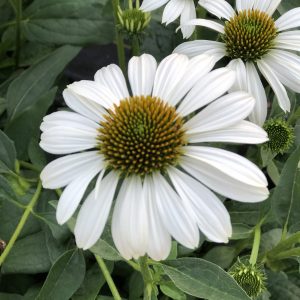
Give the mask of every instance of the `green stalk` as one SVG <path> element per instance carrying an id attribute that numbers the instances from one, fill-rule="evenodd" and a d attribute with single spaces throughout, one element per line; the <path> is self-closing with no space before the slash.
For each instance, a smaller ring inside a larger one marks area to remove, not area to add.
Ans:
<path id="1" fill-rule="evenodd" d="M 115 25 L 115 32 L 117 48 L 118 55 L 118 59 L 119 65 L 122 70 L 125 75 L 126 73 L 126 67 L 125 54 L 124 43 L 123 38 L 117 27 L 118 21 L 118 16 L 117 14 L 118 10 L 119 0 L 112 0 L 113 10 L 114 19 Z"/>
<path id="2" fill-rule="evenodd" d="M 254 234 L 254 238 L 251 255 L 249 260 L 250 264 L 255 265 L 257 261 L 259 251 L 261 236 L 261 223 L 260 223 L 256 225 Z"/>
<path id="3" fill-rule="evenodd" d="M 140 48 L 138 36 L 135 34 L 133 34 L 132 39 L 132 55 L 135 56 L 139 56 L 140 54 Z"/>
<path id="4" fill-rule="evenodd" d="M 41 181 L 39 181 L 36 191 L 26 208 L 11 238 L 4 251 L 0 257 L 0 266 L 1 266 L 10 252 L 21 232 L 32 210 L 39 198 L 42 188 Z"/>
<path id="5" fill-rule="evenodd" d="M 116 300 L 120 300 L 122 299 L 111 276 L 107 268 L 103 259 L 99 256 L 95 254 L 95 257 L 100 268 L 102 272 L 109 287 L 113 297 Z"/>
<path id="6" fill-rule="evenodd" d="M 144 292 L 144 300 L 151 300 L 152 288 L 152 283 L 153 281 L 151 273 L 148 265 L 147 256 L 143 256 L 145 257 L 140 258 L 139 262 L 140 266 L 140 268 L 144 282 L 144 287 L 145 285 Z"/>
<path id="7" fill-rule="evenodd" d="M 19 66 L 20 59 L 21 45 L 21 29 L 22 11 L 22 0 L 17 0 L 16 7 L 16 40 L 15 45 L 16 43 L 15 60 L 15 65 L 17 69 Z"/>

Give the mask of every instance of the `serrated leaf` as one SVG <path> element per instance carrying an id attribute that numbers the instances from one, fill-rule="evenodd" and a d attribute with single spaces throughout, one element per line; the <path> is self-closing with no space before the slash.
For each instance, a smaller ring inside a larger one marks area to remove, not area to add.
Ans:
<path id="1" fill-rule="evenodd" d="M 300 168 L 299 170 L 298 165 L 300 158 L 300 147 L 298 147 L 292 154 L 287 161 L 282 171 L 279 182 L 277 186 L 274 191 L 272 198 L 272 209 L 278 221 L 282 226 L 287 225 L 287 229 L 292 225 L 299 222 L 300 216 Z"/>
<path id="2" fill-rule="evenodd" d="M 202 259 L 194 258 L 182 258 L 174 261 L 165 261 L 161 265 L 165 272 L 179 289 L 188 294 L 193 296 L 210 300 L 251 300 L 247 295 L 231 276 L 218 266 Z"/>
<path id="3" fill-rule="evenodd" d="M 80 286 L 84 278 L 85 274 L 85 261 L 81 250 L 76 249 L 68 251 L 58 258 L 58 259 L 52 267 L 49 273 L 43 286 L 35 300 L 69 300 L 70 298 Z"/>
<path id="4" fill-rule="evenodd" d="M 78 53 L 80 49 L 79 47 L 66 46 L 62 46 L 49 55 L 38 63 L 30 67 L 14 80 L 9 86 L 7 93 L 7 105 L 9 120 L 11 121 L 22 114 L 29 107 L 37 102 L 45 92 L 47 92 L 53 85 L 58 75 L 63 71 L 66 66 Z"/>

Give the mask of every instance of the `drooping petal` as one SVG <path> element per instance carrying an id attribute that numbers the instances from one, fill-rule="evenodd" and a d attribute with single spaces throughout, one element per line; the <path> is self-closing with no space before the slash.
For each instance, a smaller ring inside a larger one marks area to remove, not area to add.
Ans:
<path id="1" fill-rule="evenodd" d="M 233 17 L 235 16 L 235 12 L 231 5 L 226 1 L 224 0 L 199 0 L 199 4 L 212 14 L 216 16 L 220 19 L 223 18 L 227 20 L 229 20 Z"/>
<path id="2" fill-rule="evenodd" d="M 142 5 L 140 7 L 141 10 L 145 12 L 149 12 L 154 10 L 160 7 L 161 7 L 169 1 L 170 0 L 143 0 L 142 3 Z"/>
<path id="3" fill-rule="evenodd" d="M 244 120 L 232 126 L 223 128 L 217 130 L 209 131 L 205 131 L 188 135 L 188 139 L 189 143 L 212 142 L 226 142 L 230 143 L 253 144 L 260 144 L 265 142 L 268 140 L 268 136 L 266 132 L 260 127 L 250 122 Z"/>
<path id="4" fill-rule="evenodd" d="M 120 252 L 126 259 L 133 258 L 137 259 L 139 257 L 145 255 L 148 241 L 148 218 L 146 202 L 146 196 L 143 192 L 141 179 L 137 176 L 132 176 L 124 180 L 115 205 L 112 222 L 112 235 L 116 246 Z"/>
<path id="5" fill-rule="evenodd" d="M 153 175 L 155 198 L 157 208 L 161 219 L 165 227 L 172 236 L 181 244 L 188 248 L 197 248 L 199 241 L 199 232 L 195 221 L 187 211 L 180 198 L 179 197 L 167 182 L 163 176 L 157 173 Z"/>
<path id="6" fill-rule="evenodd" d="M 181 103 L 178 108 L 178 112 L 184 116 L 185 116 L 202 107 L 221 96 L 229 90 L 235 82 L 236 78 L 235 72 L 234 72 L 227 68 L 221 68 L 211 72 L 204 77 L 194 86 Z"/>
<path id="7" fill-rule="evenodd" d="M 298 27 L 300 26 L 300 7 L 298 7 L 288 11 L 285 13 L 275 21 L 275 24 L 279 31 L 282 31 Z"/>
<path id="8" fill-rule="evenodd" d="M 224 29 L 224 25 L 222 25 L 216 22 L 210 20 L 202 19 L 190 19 L 190 20 L 180 26 L 182 27 L 183 25 L 186 26 L 203 26 L 209 28 L 218 32 L 222 34 L 226 33 L 225 32 Z"/>
<path id="9" fill-rule="evenodd" d="M 155 187 L 153 183 L 153 179 L 147 175 L 144 180 L 143 191 L 146 196 L 147 201 L 148 221 L 148 238 L 149 236 L 147 247 L 147 252 L 149 256 L 153 259 L 158 261 L 165 260 L 168 256 L 170 252 L 171 248 L 171 237 L 164 225 L 158 212 L 158 208 L 157 207 L 155 198 L 156 196 L 155 191 Z"/>
<path id="10" fill-rule="evenodd" d="M 184 8 L 185 4 L 185 2 L 181 0 L 170 0 L 165 7 L 163 13 L 162 19 L 162 23 L 166 23 L 166 25 L 170 24 L 171 23 L 177 19 L 181 14 Z"/>
<path id="11" fill-rule="evenodd" d="M 144 54 L 139 57 L 134 57 L 130 59 L 128 66 L 128 75 L 132 91 L 133 96 L 142 96 L 140 95 L 146 96 L 151 95 L 157 66 L 157 62 L 153 56 L 148 54 Z"/>
<path id="12" fill-rule="evenodd" d="M 266 93 L 258 73 L 255 66 L 252 62 L 247 62 L 246 64 L 247 80 L 247 84 L 249 93 L 253 96 L 256 101 L 255 100 L 255 105 L 253 110 L 249 116 L 249 119 L 256 124 L 257 124 L 262 127 L 267 117 L 267 100 Z"/>
<path id="13" fill-rule="evenodd" d="M 235 92 L 224 96 L 215 101 L 202 110 L 202 111 L 189 120 L 184 126 L 187 131 L 187 134 L 191 134 L 196 133 L 221 129 L 227 127 L 232 126 L 244 119 L 250 114 L 255 104 L 255 100 L 248 93 L 242 92 Z"/>
<path id="14" fill-rule="evenodd" d="M 275 40 L 275 42 L 276 48 L 283 49 L 291 50 L 296 51 L 300 51 L 300 30 L 293 30 L 295 31 L 291 31 L 283 32 L 279 33 Z"/>
<path id="15" fill-rule="evenodd" d="M 79 95 L 73 92 L 71 89 L 68 88 L 63 91 L 63 96 L 67 106 L 79 114 L 88 118 L 96 122 L 99 122 L 103 120 L 103 116 L 106 112 L 103 106 L 100 104 L 96 102 L 85 97 Z"/>
<path id="16" fill-rule="evenodd" d="M 97 241 L 100 237 L 102 233 L 108 217 L 117 185 L 118 181 L 118 176 L 114 172 L 110 172 L 100 183 L 101 192 L 96 199 L 95 194 L 95 190 L 93 190 L 83 204 L 80 210 L 77 218 L 75 227 L 74 232 L 76 240 L 77 246 L 85 250 L 93 246 Z"/>
<path id="17" fill-rule="evenodd" d="M 224 57 L 226 54 L 225 44 L 220 42 L 205 40 L 195 40 L 193 41 L 185 42 L 176 47 L 173 52 L 175 53 L 184 54 L 191 58 L 193 57 L 204 53 L 209 55 L 213 57 L 215 62 L 215 63 Z"/>
<path id="18" fill-rule="evenodd" d="M 258 67 L 260 71 L 266 79 L 272 88 L 278 100 L 279 105 L 286 113 L 286 111 L 290 112 L 290 101 L 286 90 L 268 63 L 264 60 L 259 60 L 258 62 L 257 60 Z"/>
<path id="19" fill-rule="evenodd" d="M 96 175 L 96 174 L 100 172 L 102 168 L 102 164 L 95 164 L 92 168 L 82 172 L 65 188 L 59 200 L 56 212 L 56 216 L 57 222 L 61 225 L 68 221 L 71 216 L 73 215 L 81 200 L 88 186 L 91 181 Z"/>
<path id="20" fill-rule="evenodd" d="M 196 180 L 175 168 L 172 167 L 167 171 L 177 192 L 185 203 L 190 206 L 195 215 L 199 228 L 211 241 L 218 242 L 227 242 L 232 233 L 230 218 L 229 214 L 221 201 L 208 189 Z"/>
<path id="21" fill-rule="evenodd" d="M 192 157 L 183 157 L 181 160 L 181 166 L 190 174 L 203 183 L 208 187 L 220 194 L 233 200 L 244 202 L 259 202 L 264 200 L 268 198 L 269 193 L 267 187 L 258 186 L 254 186 L 250 184 L 245 183 L 240 180 L 228 175 L 222 171 L 222 169 L 217 168 L 208 162 Z M 258 168 L 255 173 L 261 172 Z M 249 169 L 247 173 L 252 173 Z"/>
<path id="22" fill-rule="evenodd" d="M 153 91 L 152 95 L 158 97 L 163 100 L 167 102 L 171 101 L 173 92 L 177 87 L 177 86 L 182 79 L 187 69 L 189 63 L 189 59 L 184 55 L 177 54 L 173 54 L 168 56 L 159 64 L 155 77 Z"/>
<path id="23" fill-rule="evenodd" d="M 48 164 L 41 173 L 40 177 L 44 188 L 55 189 L 63 187 L 67 185 L 78 177 L 78 175 L 87 170 L 92 169 L 96 165 L 102 168 L 104 167 L 103 158 L 97 151 L 91 151 L 69 155 L 56 159 Z"/>
<path id="24" fill-rule="evenodd" d="M 186 22 L 187 22 L 192 19 L 195 19 L 196 17 L 196 12 L 195 5 L 193 0 L 183 0 L 185 4 L 184 8 L 181 14 L 180 21 L 183 38 L 189 38 L 192 34 L 194 32 L 195 28 L 194 26 L 184 26 Z"/>
<path id="25" fill-rule="evenodd" d="M 98 70 L 95 75 L 95 82 L 101 86 L 101 89 L 103 89 L 103 86 L 110 90 L 115 97 L 115 103 L 118 103 L 120 99 L 121 100 L 129 97 L 129 95 L 125 79 L 120 67 L 114 64 L 111 64 Z"/>
<path id="26" fill-rule="evenodd" d="M 247 91 L 247 77 L 246 68 L 244 62 L 240 59 L 233 59 L 228 65 L 227 67 L 232 70 L 236 72 L 236 78 L 235 82 L 231 88 L 230 91 Z"/>

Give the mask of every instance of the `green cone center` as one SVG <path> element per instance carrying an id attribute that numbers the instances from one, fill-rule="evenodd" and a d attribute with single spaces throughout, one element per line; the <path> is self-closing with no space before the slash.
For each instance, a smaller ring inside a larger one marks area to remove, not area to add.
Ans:
<path id="1" fill-rule="evenodd" d="M 105 121 L 101 122 L 98 139 L 100 152 L 103 154 L 110 168 L 117 170 L 126 175 L 134 174 L 142 176 L 157 171 L 163 171 L 168 165 L 176 165 L 179 157 L 182 153 L 182 147 L 185 143 L 185 134 L 183 128 L 183 121 L 174 108 L 158 98 L 139 96 L 123 100 L 105 115 Z"/>
<path id="2" fill-rule="evenodd" d="M 245 61 L 255 61 L 263 57 L 273 46 L 275 37 L 277 36 L 277 30 L 273 18 L 264 12 L 257 10 L 246 10 L 240 12 L 235 16 L 225 23 L 225 28 L 224 41 L 226 46 L 227 54 L 233 59 L 239 58 Z"/>

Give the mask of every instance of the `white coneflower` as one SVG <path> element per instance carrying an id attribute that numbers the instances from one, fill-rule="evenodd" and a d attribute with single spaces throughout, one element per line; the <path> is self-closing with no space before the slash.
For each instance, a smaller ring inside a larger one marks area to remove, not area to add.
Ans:
<path id="1" fill-rule="evenodd" d="M 164 9 L 162 19 L 162 23 L 165 23 L 167 25 L 173 22 L 180 16 L 180 24 L 183 25 L 190 20 L 196 18 L 196 12 L 195 5 L 193 0 L 169 0 L 171 1 L 165 0 L 143 0 L 142 4 L 140 8 L 145 12 L 149 12 L 166 5 Z M 181 30 L 184 38 L 189 38 L 192 34 L 194 30 L 195 26 L 182 26 Z"/>
<path id="2" fill-rule="evenodd" d="M 235 92 L 224 95 L 232 86 L 235 80 L 235 72 L 225 67 L 211 72 L 214 60 L 205 54 L 190 60 L 184 55 L 174 54 L 167 57 L 157 66 L 156 60 L 150 55 L 145 54 L 139 57 L 133 57 L 129 62 L 128 73 L 132 94 L 129 94 L 123 74 L 118 66 L 113 65 L 100 69 L 95 75 L 95 81 L 82 81 L 71 84 L 62 92 L 67 105 L 75 112 L 59 111 L 45 117 L 41 126 L 42 133 L 40 145 L 45 151 L 55 154 L 70 154 L 55 160 L 46 166 L 41 175 L 43 186 L 50 189 L 65 187 L 57 206 L 57 219 L 60 224 L 65 223 L 74 213 L 92 179 L 98 174 L 95 187 L 84 202 L 78 214 L 75 230 L 77 246 L 86 249 L 90 247 L 100 238 L 116 195 L 112 221 L 112 234 L 116 246 L 125 259 L 136 258 L 147 254 L 155 260 L 161 260 L 168 256 L 171 246 L 171 236 L 186 247 L 195 248 L 199 241 L 199 229 L 213 242 L 227 242 L 231 234 L 230 217 L 223 204 L 209 188 L 229 198 L 244 202 L 257 202 L 268 198 L 267 181 L 262 172 L 251 162 L 235 153 L 199 144 L 203 142 L 262 143 L 267 140 L 266 132 L 258 126 L 244 120 L 252 110 L 256 101 L 246 92 Z M 117 184 L 121 185 L 119 192 L 115 195 Z"/>
<path id="3" fill-rule="evenodd" d="M 245 90 L 252 94 L 257 101 L 253 112 L 250 116 L 250 120 L 262 126 L 267 117 L 267 99 L 265 91 L 256 68 L 256 66 L 271 86 L 278 100 L 280 106 L 285 112 L 290 110 L 290 102 L 285 86 L 296 92 L 300 92 L 300 57 L 286 50 L 300 51 L 300 31 L 295 30 L 288 31 L 300 26 L 300 8 L 296 8 L 287 12 L 275 21 L 272 16 L 281 1 L 279 0 L 236 0 L 236 11 L 224 0 L 200 0 L 199 4 L 219 18 L 226 21 L 222 24 L 210 20 L 198 19 L 192 20 L 187 24 L 204 26 L 208 27 L 219 32 L 222 38 L 223 42 L 204 40 L 198 40 L 181 44 L 173 51 L 179 53 L 183 53 L 191 57 L 204 53 L 208 53 L 214 56 L 216 61 L 225 56 L 232 58 L 229 67 L 237 71 L 237 79 L 234 89 L 241 90 Z"/>

